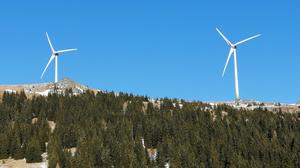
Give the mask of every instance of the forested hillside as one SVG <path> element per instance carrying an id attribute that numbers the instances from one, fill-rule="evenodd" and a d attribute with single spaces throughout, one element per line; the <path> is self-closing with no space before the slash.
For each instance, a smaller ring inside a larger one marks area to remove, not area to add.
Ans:
<path id="1" fill-rule="evenodd" d="M 223 105 L 214 107 L 200 102 L 186 102 L 182 100 L 166 99 L 161 99 L 156 102 L 151 101 L 146 97 L 123 94 L 86 92 L 79 95 L 73 95 L 70 89 L 64 95 L 52 94 L 46 97 L 36 96 L 28 99 L 24 93 L 4 93 L 0 106 L 0 159 L 11 157 L 15 159 L 26 158 L 27 163 L 42 161 L 41 153 L 48 152 L 49 168 L 57 167 L 87 168 L 100 167 L 122 167 L 126 168 L 163 167 L 168 163 L 172 167 L 209 167 L 213 168 L 224 167 L 300 167 L 300 122 L 297 114 L 269 112 L 263 109 L 257 109 L 253 111 L 239 110 Z M 157 150 L 157 159 L 148 159 L 148 149 Z M 48 122 L 52 120 L 55 124 L 55 129 L 51 130 Z M 75 153 L 71 153 L 72 149 L 76 149 Z M 141 143 L 143 138 L 145 143 Z"/>

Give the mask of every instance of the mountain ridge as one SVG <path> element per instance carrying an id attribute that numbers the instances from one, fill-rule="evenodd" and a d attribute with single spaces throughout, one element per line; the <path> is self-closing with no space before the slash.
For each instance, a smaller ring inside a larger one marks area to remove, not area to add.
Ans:
<path id="1" fill-rule="evenodd" d="M 52 93 L 64 94 L 67 89 L 71 89 L 74 95 L 82 94 L 88 90 L 95 92 L 96 93 L 102 90 L 91 88 L 86 85 L 81 84 L 69 78 L 65 78 L 56 83 L 52 82 L 39 83 L 31 84 L 24 84 L 4 85 L 0 85 L 0 96 L 2 96 L 4 92 L 13 93 L 24 91 L 25 95 L 29 97 L 38 95 L 43 96 L 47 96 Z M 203 102 L 211 105 L 212 106 L 217 106 L 221 104 L 225 104 L 231 106 L 235 108 L 243 108 L 247 109 L 252 110 L 256 108 L 263 108 L 267 109 L 271 111 L 297 112 L 300 110 L 300 101 L 296 102 L 295 104 L 275 103 L 266 102 L 262 102 L 254 100 L 241 100 L 239 105 L 236 105 L 234 101 L 207 102 L 203 100 Z"/>

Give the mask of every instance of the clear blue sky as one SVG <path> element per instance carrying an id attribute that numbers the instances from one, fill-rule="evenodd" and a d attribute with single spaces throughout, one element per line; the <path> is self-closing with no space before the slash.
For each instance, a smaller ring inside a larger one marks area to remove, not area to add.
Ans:
<path id="1" fill-rule="evenodd" d="M 238 57 L 241 98 L 268 101 L 295 102 L 300 100 L 300 76 L 299 72 L 300 54 L 300 21 L 300 1 L 268 1 L 254 0 L 250 1 L 232 0 L 222 1 L 212 0 L 176 1 L 172 0 L 132 1 L 119 1 L 115 0 L 107 1 L 80 1 L 72 0 L 32 1 L 9 1 L 1 2 L 0 11 L 0 53 L 1 59 L 0 74 L 0 84 L 11 84 L 49 82 L 54 80 L 54 67 L 52 63 L 42 80 L 39 78 L 51 54 L 44 32 L 48 32 L 56 49 L 62 49 L 76 46 L 80 51 L 63 55 L 59 58 L 59 78 L 68 77 L 76 81 L 98 89 L 128 92 L 155 97 L 171 97 L 207 101 L 234 100 L 234 92 L 233 60 L 229 63 L 228 71 L 222 80 L 221 75 L 229 49 L 214 29 L 218 26 L 230 40 L 234 42 L 260 32 L 262 36 L 239 47 L 238 52 Z"/>

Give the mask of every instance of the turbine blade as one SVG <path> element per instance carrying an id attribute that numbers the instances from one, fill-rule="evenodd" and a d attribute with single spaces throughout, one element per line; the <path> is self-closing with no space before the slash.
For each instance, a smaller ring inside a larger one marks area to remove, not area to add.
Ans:
<path id="1" fill-rule="evenodd" d="M 228 63 L 234 50 L 235 49 L 230 48 L 229 54 L 224 68 L 222 76 L 223 77 L 225 73 Z"/>
<path id="2" fill-rule="evenodd" d="M 61 53 L 65 52 L 76 51 L 78 49 L 64 49 L 66 50 L 61 50 L 55 52 L 57 53 Z"/>
<path id="3" fill-rule="evenodd" d="M 51 55 L 51 56 L 42 74 L 41 77 L 42 78 L 49 65 L 51 62 L 55 57 L 55 55 Z"/>
<path id="4" fill-rule="evenodd" d="M 233 47 L 232 43 L 228 40 L 222 32 L 217 28 L 216 29 L 219 34 L 220 34 L 227 44 L 231 47 Z"/>
<path id="5" fill-rule="evenodd" d="M 47 31 L 46 33 L 46 37 L 47 35 L 48 42 L 50 46 L 52 53 L 56 52 L 55 51 L 52 45 L 49 37 Z"/>
<path id="6" fill-rule="evenodd" d="M 260 36 L 261 36 L 261 34 L 257 34 L 257 35 L 251 37 L 244 40 L 240 41 L 235 44 L 235 46 L 239 45 L 247 41 L 251 40 Z"/>

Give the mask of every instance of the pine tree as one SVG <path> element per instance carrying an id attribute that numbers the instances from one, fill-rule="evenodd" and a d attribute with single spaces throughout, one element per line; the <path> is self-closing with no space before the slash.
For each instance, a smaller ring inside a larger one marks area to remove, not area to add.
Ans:
<path id="1" fill-rule="evenodd" d="M 37 136 L 33 136 L 30 140 L 27 146 L 25 156 L 27 164 L 28 163 L 33 163 L 40 162 L 42 161 L 42 157 L 41 155 L 42 153 L 39 140 Z"/>
<path id="2" fill-rule="evenodd" d="M 16 137 L 14 141 L 13 139 L 14 145 L 13 143 L 14 147 L 14 151 L 11 152 L 11 156 L 15 159 L 17 160 L 19 159 L 23 159 L 25 157 L 25 153 L 24 144 L 23 146 L 20 142 L 20 139 Z M 12 150 L 12 147 L 11 148 Z"/>
<path id="3" fill-rule="evenodd" d="M 145 150 L 142 145 L 142 143 L 140 139 L 137 139 L 137 140 L 134 145 L 134 152 L 135 156 L 134 160 L 133 167 L 141 167 L 139 168 L 148 167 L 146 166 L 147 164 L 147 156 Z"/>
<path id="4" fill-rule="evenodd" d="M 9 146 L 9 140 L 7 135 L 5 134 L 0 134 L 0 159 L 7 159 L 9 156 L 10 149 Z"/>
<path id="5" fill-rule="evenodd" d="M 49 143 L 47 149 L 48 147 L 48 149 L 47 153 L 48 151 L 49 168 L 55 168 L 57 164 L 58 166 L 60 163 L 61 158 L 62 160 L 62 152 L 63 148 L 61 144 L 59 139 L 55 133 L 53 133 L 55 134 L 50 137 Z"/>

